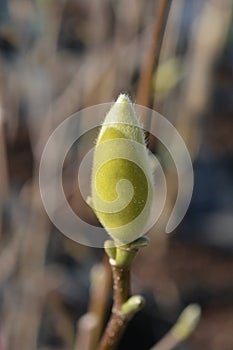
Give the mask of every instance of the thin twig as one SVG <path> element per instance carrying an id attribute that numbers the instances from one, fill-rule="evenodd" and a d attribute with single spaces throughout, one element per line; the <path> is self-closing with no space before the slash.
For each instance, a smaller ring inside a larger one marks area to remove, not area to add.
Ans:
<path id="1" fill-rule="evenodd" d="M 77 328 L 76 343 L 75 350 L 96 350 L 104 325 L 107 311 L 109 307 L 109 296 L 111 292 L 112 280 L 111 271 L 110 267 L 104 262 L 100 264 L 95 265 L 92 269 L 91 274 L 91 278 L 90 299 L 88 311 L 86 314 L 81 317 L 77 324 Z"/>
<path id="2" fill-rule="evenodd" d="M 4 128 L 3 116 L 3 112 L 1 104 L 0 105 L 0 165 L 1 163 L 0 172 L 1 183 L 0 190 L 0 194 L 1 198 L 3 198 L 7 195 L 9 188 L 8 166 L 7 160 L 6 147 L 5 135 Z"/>
<path id="3" fill-rule="evenodd" d="M 93 348 L 93 338 L 95 338 L 96 330 L 98 327 L 98 318 L 96 314 L 95 313 L 91 313 L 89 312 L 82 316 L 79 320 L 77 326 L 77 338 L 75 346 L 75 350 L 92 350 Z"/>
<path id="4" fill-rule="evenodd" d="M 96 349 L 100 339 L 103 330 L 107 312 L 109 308 L 109 296 L 111 295 L 112 281 L 111 269 L 109 266 L 105 255 L 104 260 L 100 265 L 94 266 L 91 272 L 91 287 L 90 294 L 89 313 L 93 313 L 97 316 L 98 322 L 95 333 L 92 340 L 93 342 L 93 350 Z"/>
<path id="5" fill-rule="evenodd" d="M 112 315 L 100 343 L 99 350 L 115 350 L 129 322 L 136 312 L 138 312 L 144 306 L 144 300 L 142 296 L 138 295 L 130 296 L 130 267 L 139 249 L 147 246 L 148 242 L 148 237 L 141 237 L 125 246 L 117 247 L 112 246 L 112 241 L 105 241 L 105 250 L 110 259 L 110 264 L 112 269 L 113 279 L 113 288 L 114 292 L 113 299 Z"/>
<path id="6" fill-rule="evenodd" d="M 130 320 L 133 315 L 125 315 L 122 311 L 122 306 L 128 299 L 130 295 L 130 274 L 129 267 L 121 266 L 123 267 L 112 264 L 111 265 L 113 277 L 113 283 L 114 297 L 113 295 L 114 302 L 112 310 L 112 314 L 109 322 L 103 337 L 100 344 L 99 350 L 112 350 L 116 349 L 120 339 Z"/>
<path id="7" fill-rule="evenodd" d="M 141 237 L 127 245 L 123 245 L 120 247 L 116 247 L 112 245 L 112 241 L 105 241 L 105 250 L 110 259 L 110 264 L 112 269 L 113 281 L 113 291 L 114 289 L 112 313 L 99 346 L 98 350 L 115 350 L 129 322 L 136 312 L 137 313 L 144 305 L 144 298 L 139 295 L 130 296 L 130 267 L 139 249 L 147 246 L 149 241 L 147 237 Z"/>
<path id="8" fill-rule="evenodd" d="M 150 107 L 150 97 L 152 76 L 154 71 L 156 71 L 158 63 L 163 36 L 165 29 L 169 10 L 171 4 L 171 0 L 159 0 L 156 9 L 156 19 L 153 31 L 152 40 L 151 46 L 147 56 L 144 68 L 141 73 L 141 77 L 140 77 L 137 95 L 137 103 L 145 106 Z"/>

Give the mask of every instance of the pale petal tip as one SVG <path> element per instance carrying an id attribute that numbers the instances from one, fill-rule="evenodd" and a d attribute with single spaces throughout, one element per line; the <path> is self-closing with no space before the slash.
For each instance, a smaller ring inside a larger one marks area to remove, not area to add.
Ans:
<path id="1" fill-rule="evenodd" d="M 131 105 L 131 101 L 130 98 L 125 94 L 123 94 L 121 93 L 118 98 L 116 102 L 119 103 L 128 103 L 126 104 L 130 103 Z"/>

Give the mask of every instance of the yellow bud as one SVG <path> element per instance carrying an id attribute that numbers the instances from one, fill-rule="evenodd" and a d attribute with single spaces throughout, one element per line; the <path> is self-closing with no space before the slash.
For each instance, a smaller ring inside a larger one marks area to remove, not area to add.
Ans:
<path id="1" fill-rule="evenodd" d="M 120 244 L 134 241 L 144 233 L 148 222 L 152 199 L 152 177 L 150 164 L 143 133 L 132 104 L 126 95 L 121 94 L 108 113 L 104 121 L 97 140 L 94 154 L 92 174 L 92 197 L 91 199 L 92 207 L 101 223 L 114 240 Z"/>

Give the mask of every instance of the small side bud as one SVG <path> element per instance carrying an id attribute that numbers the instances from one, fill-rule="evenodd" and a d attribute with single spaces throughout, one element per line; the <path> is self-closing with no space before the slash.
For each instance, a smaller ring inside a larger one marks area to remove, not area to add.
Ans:
<path id="1" fill-rule="evenodd" d="M 201 309 L 199 305 L 197 304 L 190 304 L 190 305 L 186 307 L 179 317 L 176 323 L 173 327 L 171 331 L 174 336 L 180 341 L 182 341 L 188 337 L 193 331 L 196 327 L 200 319 L 201 315 Z"/>
<path id="2" fill-rule="evenodd" d="M 137 312 L 141 310 L 143 307 L 145 303 L 145 301 L 143 297 L 139 295 L 137 295 L 130 297 L 122 306 L 122 313 L 126 315 L 132 315 Z"/>

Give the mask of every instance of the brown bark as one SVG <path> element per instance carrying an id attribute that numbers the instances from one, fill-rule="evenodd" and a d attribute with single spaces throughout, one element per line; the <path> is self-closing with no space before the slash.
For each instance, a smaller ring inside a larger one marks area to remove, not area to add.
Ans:
<path id="1" fill-rule="evenodd" d="M 119 266 L 115 265 L 111 265 L 113 276 L 114 303 L 112 309 L 112 314 L 100 344 L 99 350 L 115 350 L 129 322 L 133 315 L 127 315 L 123 313 L 121 309 L 123 304 L 127 301 L 130 295 L 130 272 L 128 267 Z"/>

